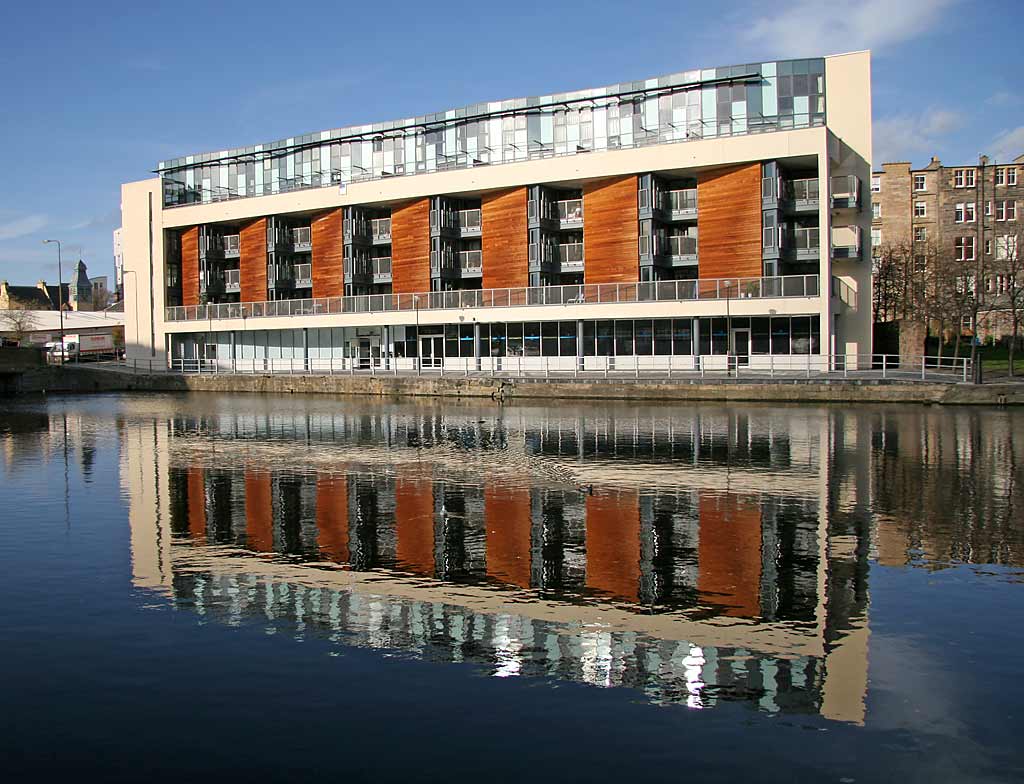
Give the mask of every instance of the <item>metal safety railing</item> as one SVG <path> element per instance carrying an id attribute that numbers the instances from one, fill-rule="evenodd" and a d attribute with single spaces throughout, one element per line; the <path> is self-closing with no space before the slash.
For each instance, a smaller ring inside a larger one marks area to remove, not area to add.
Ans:
<path id="1" fill-rule="evenodd" d="M 476 308 L 499 308 L 531 306 L 601 304 L 802 297 L 815 297 L 820 295 L 818 275 L 796 275 L 777 277 L 738 278 L 574 285 L 370 295 L 239 303 L 173 306 L 165 309 L 165 319 L 170 322 L 272 317 Z"/>
<path id="2" fill-rule="evenodd" d="M 975 379 L 970 357 L 905 356 L 880 354 L 724 354 L 657 356 L 555 356 L 400 357 L 379 351 L 370 355 L 236 358 L 175 358 L 168 361 L 127 359 L 94 364 L 135 373 L 279 375 L 424 375 L 528 379 L 707 380 L 791 381 L 801 379 L 816 381 L 846 380 L 943 383 L 969 383 Z M 339 345 L 334 352 L 348 351 Z"/>

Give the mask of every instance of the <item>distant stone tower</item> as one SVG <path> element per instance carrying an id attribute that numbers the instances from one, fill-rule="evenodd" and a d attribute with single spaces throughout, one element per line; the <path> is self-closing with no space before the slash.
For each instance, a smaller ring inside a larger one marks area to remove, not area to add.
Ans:
<path id="1" fill-rule="evenodd" d="M 71 309 L 78 311 L 93 311 L 92 294 L 92 286 L 87 274 L 87 267 L 80 259 L 73 272 L 69 288 L 69 296 Z"/>

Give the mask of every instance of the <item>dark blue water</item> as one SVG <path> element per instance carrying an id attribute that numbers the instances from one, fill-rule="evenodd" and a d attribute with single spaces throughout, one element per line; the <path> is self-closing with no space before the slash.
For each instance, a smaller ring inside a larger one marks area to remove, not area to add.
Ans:
<path id="1" fill-rule="evenodd" d="M 1024 773 L 1019 741 L 1024 603 L 1024 415 L 1013 411 L 909 407 L 652 406 L 604 405 L 530 406 L 200 395 L 5 401 L 0 427 L 0 569 L 4 771 L 12 779 L 66 776 L 127 780 L 331 778 L 382 781 L 523 780 L 1012 781 Z"/>

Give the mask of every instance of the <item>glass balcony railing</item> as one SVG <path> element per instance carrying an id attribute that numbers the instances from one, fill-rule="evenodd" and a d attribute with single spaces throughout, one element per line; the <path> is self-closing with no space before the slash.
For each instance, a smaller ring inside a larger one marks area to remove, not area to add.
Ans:
<path id="1" fill-rule="evenodd" d="M 460 269 L 464 272 L 482 272 L 482 250 L 459 251 L 459 263 Z"/>
<path id="2" fill-rule="evenodd" d="M 795 228 L 784 232 L 784 249 L 795 251 L 799 254 L 817 253 L 820 248 L 820 231 L 816 226 L 811 228 Z"/>
<path id="3" fill-rule="evenodd" d="M 832 254 L 834 258 L 859 258 L 861 254 L 861 230 L 858 225 L 833 227 L 831 239 Z"/>
<path id="4" fill-rule="evenodd" d="M 832 177 L 830 181 L 832 208 L 855 208 L 860 206 L 860 181 L 855 175 L 839 175 Z"/>
<path id="5" fill-rule="evenodd" d="M 689 257 L 697 255 L 697 238 L 685 235 L 672 235 L 668 237 L 668 244 L 669 254 L 674 257 Z"/>
<path id="6" fill-rule="evenodd" d="M 240 290 L 240 270 L 236 269 L 233 269 L 224 271 L 224 279 L 225 291 L 230 292 L 236 292 Z"/>
<path id="7" fill-rule="evenodd" d="M 377 257 L 373 258 L 372 263 L 373 275 L 375 278 L 390 277 L 392 273 L 392 260 L 390 256 L 386 257 Z"/>
<path id="8" fill-rule="evenodd" d="M 802 178 L 788 181 L 785 186 L 785 193 L 787 197 L 798 205 L 813 205 L 818 203 L 820 194 L 819 181 L 817 178 Z"/>
<path id="9" fill-rule="evenodd" d="M 665 194 L 663 209 L 671 213 L 678 214 L 692 214 L 696 212 L 697 208 L 697 190 L 695 189 L 684 189 L 669 191 Z"/>
<path id="10" fill-rule="evenodd" d="M 576 305 L 670 301 L 761 299 L 820 296 L 818 275 L 795 275 L 781 277 L 684 280 L 675 281 L 596 284 L 370 295 L 246 303 L 176 306 L 165 308 L 165 319 L 172 322 L 223 319 L 279 317 L 297 315 L 334 315 L 338 314 L 474 308 L 499 308 L 571 304 Z"/>
<path id="11" fill-rule="evenodd" d="M 583 243 L 567 243 L 558 245 L 558 259 L 563 266 L 570 265 L 582 265 L 584 261 L 584 247 Z"/>
<path id="12" fill-rule="evenodd" d="M 481 209 L 467 209 L 458 211 L 458 224 L 460 229 L 464 232 L 479 232 L 481 229 Z"/>
<path id="13" fill-rule="evenodd" d="M 376 240 L 390 239 L 391 235 L 391 217 L 383 218 L 371 219 L 370 224 L 372 238 Z"/>
<path id="14" fill-rule="evenodd" d="M 225 235 L 223 238 L 223 248 L 226 256 L 237 256 L 240 252 L 240 235 L 236 234 L 231 235 Z"/>
<path id="15" fill-rule="evenodd" d="M 312 267 L 311 263 L 294 264 L 294 275 L 295 285 L 302 287 L 312 285 Z"/>
<path id="16" fill-rule="evenodd" d="M 311 227 L 298 227 L 291 230 L 291 238 L 293 246 L 297 250 L 311 248 Z"/>
<path id="17" fill-rule="evenodd" d="M 582 199 L 569 199 L 556 202 L 557 207 L 558 217 L 561 222 L 572 223 L 583 221 L 583 203 Z"/>
<path id="18" fill-rule="evenodd" d="M 373 263 L 371 259 L 366 257 L 362 257 L 354 259 L 344 259 L 344 272 L 347 276 L 360 277 L 369 276 L 373 274 Z"/>

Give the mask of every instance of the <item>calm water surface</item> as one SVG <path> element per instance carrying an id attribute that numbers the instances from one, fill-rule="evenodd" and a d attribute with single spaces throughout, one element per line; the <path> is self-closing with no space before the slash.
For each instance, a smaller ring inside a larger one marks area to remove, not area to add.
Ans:
<path id="1" fill-rule="evenodd" d="M 4 705 L 0 746 L 7 775 L 162 781 L 197 775 L 231 780 L 516 781 L 526 780 L 1011 781 L 1024 775 L 1019 729 L 1024 725 L 1024 412 L 983 409 L 600 404 L 504 407 L 436 401 L 385 403 L 349 399 L 197 395 L 97 397 L 5 402 L 0 417 L 0 641 Z"/>

